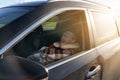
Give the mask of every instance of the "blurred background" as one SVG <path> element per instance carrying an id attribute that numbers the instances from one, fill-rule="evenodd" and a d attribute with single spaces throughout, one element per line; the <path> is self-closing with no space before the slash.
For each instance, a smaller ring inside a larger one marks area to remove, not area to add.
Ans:
<path id="1" fill-rule="evenodd" d="M 91 1 L 100 3 L 110 6 L 120 17 L 120 0 L 82 0 L 85 1 Z M 3 7 L 14 4 L 26 2 L 39 1 L 48 1 L 46 0 L 0 0 L 0 7 Z M 74 0 L 77 1 L 81 1 L 79 0 Z M 69 1 L 71 0 L 67 0 Z"/>

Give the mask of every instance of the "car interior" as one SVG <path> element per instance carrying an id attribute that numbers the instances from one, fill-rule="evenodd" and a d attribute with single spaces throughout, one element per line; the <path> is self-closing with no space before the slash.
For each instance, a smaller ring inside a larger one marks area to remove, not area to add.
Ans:
<path id="1" fill-rule="evenodd" d="M 82 14 L 81 13 L 80 11 L 66 11 L 68 12 L 64 12 L 58 15 L 57 14 L 57 19 L 55 20 L 51 18 L 51 21 L 49 20 L 48 20 L 49 22 L 53 22 L 53 21 L 57 23 L 56 24 L 52 26 L 54 27 L 46 30 L 46 28 L 49 28 L 49 26 L 45 27 L 44 26 L 43 24 L 38 27 L 37 29 L 32 32 L 20 42 L 14 47 L 12 52 L 12 54 L 14 50 L 15 55 L 21 56 L 22 57 L 26 57 L 26 59 L 29 55 L 33 54 L 38 51 L 41 47 L 46 46 L 48 46 L 53 43 L 56 42 L 60 41 L 60 39 L 62 35 L 65 31 L 70 31 L 74 33 L 77 37 L 77 39 L 76 40 L 80 43 L 81 49 L 80 47 L 80 51 L 84 50 L 82 49 L 83 41 L 83 31 L 81 26 L 84 26 L 82 25 L 83 23 L 81 21 L 81 15 L 78 15 L 78 13 Z"/>
<path id="2" fill-rule="evenodd" d="M 14 47 L 9 51 L 9 54 L 6 53 L 6 55 L 12 54 L 15 55 L 27 58 L 28 56 L 37 52 L 40 48 L 44 46 L 48 46 L 53 43 L 55 42 L 59 42 L 62 35 L 65 31 L 69 31 L 73 32 L 76 36 L 77 43 L 78 41 L 80 45 L 79 51 L 84 51 L 85 49 L 83 45 L 85 44 L 85 39 L 84 35 L 85 31 L 83 30 L 84 26 L 84 23 L 87 23 L 83 20 L 83 16 L 82 16 L 78 14 L 83 14 L 83 12 L 81 11 L 68 11 L 64 12 L 60 14 L 55 16 L 56 18 L 57 16 L 56 20 L 54 17 L 45 22 L 46 23 L 50 23 L 53 25 L 49 25 L 53 27 L 51 28 L 50 29 L 48 24 L 47 25 L 47 26 L 43 24 L 41 24 L 38 28 L 33 31 L 26 37 L 21 41 Z M 51 23 L 55 22 L 55 24 L 53 24 Z"/>

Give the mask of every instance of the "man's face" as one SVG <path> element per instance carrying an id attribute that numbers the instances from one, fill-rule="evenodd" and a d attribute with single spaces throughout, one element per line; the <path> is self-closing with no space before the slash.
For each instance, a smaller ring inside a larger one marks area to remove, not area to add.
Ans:
<path id="1" fill-rule="evenodd" d="M 62 43 L 68 43 L 69 44 L 74 42 L 73 38 L 71 38 L 73 37 L 67 34 L 63 34 L 63 35 L 60 41 Z"/>

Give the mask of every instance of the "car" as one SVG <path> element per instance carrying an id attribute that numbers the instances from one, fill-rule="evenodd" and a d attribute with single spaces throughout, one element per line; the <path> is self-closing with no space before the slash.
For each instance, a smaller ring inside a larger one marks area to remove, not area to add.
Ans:
<path id="1" fill-rule="evenodd" d="M 113 15 L 110 7 L 105 5 L 100 4 L 95 2 L 87 1 L 77 1 L 60 0 L 56 1 L 43 1 L 23 3 L 18 4 L 1 8 L 0 9 L 0 53 L 1 57 L 0 62 L 0 80 L 119 80 L 120 73 L 119 69 L 120 63 L 119 64 L 120 59 L 119 57 L 120 55 L 120 25 L 119 18 L 115 15 Z M 62 35 L 66 31 L 70 31 L 74 33 L 79 44 L 80 44 L 79 51 L 73 54 L 68 56 L 44 65 L 32 60 L 28 59 L 28 55 L 29 56 L 38 52 L 40 48 L 44 46 L 48 46 L 55 42 L 59 42 Z"/>

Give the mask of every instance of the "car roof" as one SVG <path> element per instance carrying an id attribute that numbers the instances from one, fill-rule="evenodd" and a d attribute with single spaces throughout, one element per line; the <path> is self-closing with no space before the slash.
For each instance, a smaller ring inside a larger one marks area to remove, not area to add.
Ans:
<path id="1" fill-rule="evenodd" d="M 14 5 L 8 6 L 6 7 L 37 7 L 42 5 L 48 2 L 46 1 L 33 1 L 35 2 L 31 2 L 19 3 Z"/>
<path id="2" fill-rule="evenodd" d="M 108 8 L 111 8 L 107 5 L 102 4 L 95 2 L 91 1 L 77 0 L 50 0 L 46 1 L 35 1 L 31 2 L 19 3 L 14 5 L 8 6 L 6 7 L 38 7 L 45 4 L 50 3 L 51 3 L 58 2 L 56 3 L 63 2 L 75 2 L 82 3 L 80 2 L 84 3 L 96 5 Z"/>

